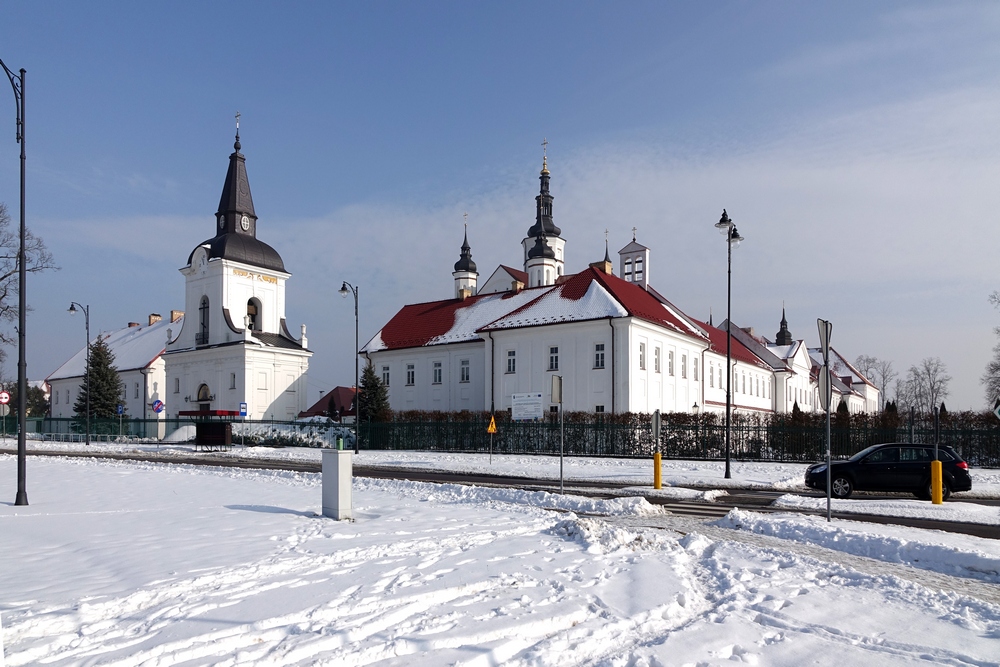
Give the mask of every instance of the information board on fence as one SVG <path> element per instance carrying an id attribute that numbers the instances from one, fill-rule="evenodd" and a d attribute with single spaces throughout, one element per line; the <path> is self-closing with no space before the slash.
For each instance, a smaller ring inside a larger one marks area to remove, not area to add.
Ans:
<path id="1" fill-rule="evenodd" d="M 543 393 L 522 393 L 520 394 L 512 394 L 512 421 L 540 421 L 543 417 Z"/>

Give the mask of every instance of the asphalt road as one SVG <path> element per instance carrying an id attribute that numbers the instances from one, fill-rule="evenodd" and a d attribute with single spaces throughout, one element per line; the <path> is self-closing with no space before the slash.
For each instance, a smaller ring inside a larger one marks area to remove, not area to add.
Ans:
<path id="1" fill-rule="evenodd" d="M 305 472 L 321 472 L 320 462 L 282 461 L 222 457 L 209 453 L 193 453 L 188 456 L 159 456 L 154 453 L 64 452 L 32 451 L 28 456 L 58 456 L 108 459 L 255 469 L 285 470 Z M 355 465 L 355 476 L 383 479 L 395 479 L 436 483 L 466 484 L 559 492 L 559 481 L 499 475 L 476 475 L 457 472 L 368 467 Z M 669 499 L 650 495 L 645 498 L 650 502 L 661 505 L 675 514 L 700 518 L 721 517 L 734 508 L 763 512 L 775 512 L 826 515 L 822 512 L 771 508 L 770 504 L 784 492 L 734 489 L 714 502 Z M 832 516 L 839 519 L 916 527 L 964 534 L 1000 540 L 1000 526 L 899 517 L 833 512 Z M 613 484 L 605 482 L 573 481 L 565 485 L 566 492 L 600 498 L 621 497 L 620 489 L 627 487 L 634 490 L 634 484 Z M 904 494 L 866 494 L 858 492 L 854 499 L 913 498 Z M 952 500 L 947 502 L 974 502 L 978 504 L 1000 506 L 1000 500 Z M 0 453 L 16 454 L 16 450 L 0 449 Z M 803 495 L 826 497 L 821 494 L 811 492 Z"/>

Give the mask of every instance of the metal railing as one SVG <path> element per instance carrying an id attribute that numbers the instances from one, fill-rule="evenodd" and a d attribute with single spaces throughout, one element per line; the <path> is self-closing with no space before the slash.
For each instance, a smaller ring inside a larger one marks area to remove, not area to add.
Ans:
<path id="1" fill-rule="evenodd" d="M 573 456 L 615 457 L 647 457 L 659 450 L 666 459 L 720 459 L 724 457 L 725 429 L 724 425 L 664 425 L 659 443 L 654 442 L 650 424 L 566 423 L 565 428 L 565 454 Z M 440 422 L 408 422 L 362 423 L 360 427 L 361 448 L 377 450 L 428 450 L 458 452 L 487 452 L 491 446 L 486 421 Z M 731 429 L 732 458 L 750 461 L 808 462 L 820 461 L 825 455 L 825 428 L 809 426 L 743 424 L 737 423 Z M 493 438 L 492 452 L 513 454 L 558 454 L 560 442 L 558 423 L 502 422 Z M 942 429 L 940 444 L 953 447 L 972 465 L 980 467 L 1000 467 L 1000 431 L 1000 427 L 989 429 Z M 846 458 L 868 446 L 884 442 L 909 442 L 909 427 L 833 427 L 831 431 L 831 453 L 834 458 Z M 931 443 L 934 439 L 933 429 L 914 429 L 913 443 Z"/>

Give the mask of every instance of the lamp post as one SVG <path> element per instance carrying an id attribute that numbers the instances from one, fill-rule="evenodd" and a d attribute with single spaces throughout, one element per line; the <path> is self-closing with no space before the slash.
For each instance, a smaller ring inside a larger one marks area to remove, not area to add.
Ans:
<path id="1" fill-rule="evenodd" d="M 739 234 L 734 224 L 724 208 L 720 221 L 715 226 L 727 239 L 727 339 L 726 388 L 726 432 L 725 449 L 726 453 L 725 468 L 725 479 L 731 478 L 731 410 L 732 400 L 731 351 L 731 266 L 732 250 L 738 246 L 744 239 Z"/>
<path id="2" fill-rule="evenodd" d="M 27 388 L 25 350 L 26 279 L 25 258 L 25 164 L 26 160 L 25 143 L 25 78 L 26 70 L 22 67 L 16 75 L 0 59 L 0 65 L 9 78 L 14 94 L 16 106 L 16 140 L 20 145 L 20 219 L 18 265 L 18 397 L 17 403 L 18 417 L 18 486 L 16 494 L 15 505 L 28 505 L 26 490 L 26 430 Z"/>
<path id="3" fill-rule="evenodd" d="M 89 317 L 89 305 L 85 306 L 76 302 L 72 302 L 68 311 L 71 315 L 75 315 L 78 311 L 77 306 L 84 312 L 87 341 L 86 354 L 86 385 L 87 389 L 86 396 L 86 445 L 90 446 L 90 420 L 91 416 L 90 405 L 90 395 L 92 390 L 90 378 L 91 369 L 90 352 Z"/>
<path id="4" fill-rule="evenodd" d="M 355 448 L 355 454 L 359 454 L 360 440 L 360 435 L 359 431 L 360 421 L 360 390 L 358 364 L 358 356 L 359 340 L 358 336 L 359 326 L 358 303 L 358 287 L 352 285 L 344 281 L 339 291 L 342 297 L 346 298 L 348 293 L 352 293 L 354 297 L 356 328 L 354 360 L 355 370 Z"/>

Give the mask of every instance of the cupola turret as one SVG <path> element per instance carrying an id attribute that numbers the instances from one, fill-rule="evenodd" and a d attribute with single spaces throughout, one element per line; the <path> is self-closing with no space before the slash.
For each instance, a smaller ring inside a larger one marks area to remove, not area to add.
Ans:
<path id="1" fill-rule="evenodd" d="M 783 346 L 793 344 L 794 340 L 792 335 L 788 329 L 787 321 L 785 315 L 785 308 L 783 307 L 779 331 L 776 335 L 775 344 Z"/>
<path id="2" fill-rule="evenodd" d="M 525 271 L 529 277 L 529 286 L 552 285 L 564 272 L 564 255 L 565 241 L 561 236 L 561 229 L 553 223 L 553 198 L 550 192 L 550 173 L 547 163 L 547 153 L 543 151 L 543 163 L 540 175 L 540 191 L 536 198 L 536 220 L 527 232 L 526 238 L 522 242 Z M 547 150 L 547 139 L 542 145 Z"/>
<path id="3" fill-rule="evenodd" d="M 477 292 L 478 273 L 476 264 L 472 259 L 471 248 L 468 242 L 467 235 L 467 224 L 463 241 L 460 258 L 454 265 L 454 269 L 453 276 L 455 284 L 455 297 L 461 299 L 471 296 L 475 296 Z"/>

